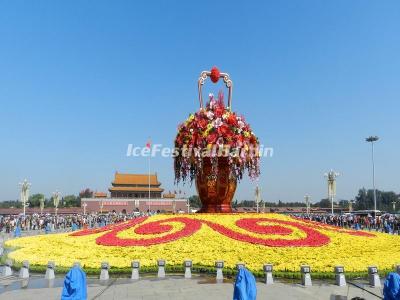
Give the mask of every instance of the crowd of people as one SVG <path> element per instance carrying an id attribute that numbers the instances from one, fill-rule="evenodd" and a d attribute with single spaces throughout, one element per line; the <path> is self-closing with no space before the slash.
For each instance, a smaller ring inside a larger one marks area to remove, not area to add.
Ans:
<path id="1" fill-rule="evenodd" d="M 22 216 L 24 215 L 14 215 L 0 216 L 0 233 L 12 233 L 18 226 L 22 231 L 41 230 L 46 230 L 50 231 L 89 228 L 95 228 L 126 221 L 140 216 L 156 214 L 158 212 L 144 212 L 146 213 L 135 212 L 131 214 L 120 214 L 113 212 L 104 214 L 94 213 L 83 215 L 84 214 L 63 215 L 45 214 L 41 215 L 37 214 Z M 400 217 L 392 214 L 385 214 L 374 217 L 370 215 L 338 214 L 334 215 L 324 214 L 296 214 L 292 216 L 304 219 L 340 227 L 362 230 L 372 230 L 389 233 L 400 234 Z"/>
<path id="2" fill-rule="evenodd" d="M 303 214 L 295 216 L 305 219 L 322 223 L 341 227 L 362 230 L 373 230 L 383 232 L 396 234 L 400 234 L 400 217 L 392 214 L 385 214 L 374 217 L 375 216 L 367 215 L 343 214 L 339 215 L 317 214 Z"/>
<path id="3" fill-rule="evenodd" d="M 50 231 L 74 229 L 91 228 L 101 227 L 110 224 L 122 222 L 143 215 L 154 214 L 153 212 L 149 213 L 117 214 L 119 213 L 111 213 L 101 214 L 93 213 L 84 215 L 82 214 L 66 215 L 42 214 L 44 215 L 35 214 L 23 216 L 24 215 L 14 215 L 0 216 L 0 233 L 12 233 L 18 226 L 22 231 L 39 230 L 46 230 Z"/>

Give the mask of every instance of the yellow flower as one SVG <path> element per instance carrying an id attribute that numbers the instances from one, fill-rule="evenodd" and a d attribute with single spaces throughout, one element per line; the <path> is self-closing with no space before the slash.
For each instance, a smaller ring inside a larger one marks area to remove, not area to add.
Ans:
<path id="1" fill-rule="evenodd" d="M 182 265 L 183 259 L 191 258 L 194 265 L 214 266 L 214 260 L 223 259 L 227 268 L 234 268 L 237 261 L 243 261 L 251 271 L 262 271 L 262 267 L 265 262 L 274 263 L 274 271 L 298 271 L 301 264 L 309 264 L 314 272 L 332 272 L 335 265 L 344 265 L 346 272 L 366 271 L 368 265 L 376 265 L 381 269 L 391 269 L 394 263 L 400 262 L 400 236 L 374 232 L 372 236 L 364 236 L 354 231 L 322 225 L 318 223 L 309 223 L 283 215 L 277 214 L 181 214 L 175 216 L 167 215 L 156 215 L 145 220 L 140 224 L 124 229 L 117 233 L 118 238 L 124 240 L 158 239 L 182 231 L 186 225 L 179 221 L 169 221 L 172 217 L 185 218 L 200 222 L 200 227 L 193 233 L 175 240 L 146 246 L 107 246 L 95 241 L 109 231 L 79 236 L 73 236 L 68 233 L 35 236 L 6 240 L 5 245 L 15 249 L 7 255 L 18 262 L 29 260 L 32 265 L 46 265 L 48 261 L 54 260 L 58 266 L 70 267 L 75 261 L 80 261 L 86 267 L 99 268 L 102 261 L 107 260 L 112 267 L 129 267 L 132 259 L 139 259 L 142 266 L 154 266 L 158 258 L 165 258 L 168 265 Z M 268 246 L 258 243 L 241 241 L 230 235 L 211 228 L 210 224 L 215 224 L 239 235 L 244 235 L 255 241 L 271 240 L 287 246 Z M 328 238 L 327 243 L 315 246 L 289 246 L 310 236 L 310 229 Z M 157 232 L 144 234 L 136 230 L 145 224 L 164 220 L 168 226 Z M 253 229 L 243 226 L 238 221 L 245 219 L 257 219 Z"/>

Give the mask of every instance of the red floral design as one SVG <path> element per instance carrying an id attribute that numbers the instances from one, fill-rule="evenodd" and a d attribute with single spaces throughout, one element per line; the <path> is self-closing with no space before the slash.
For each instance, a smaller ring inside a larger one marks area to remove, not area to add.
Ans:
<path id="1" fill-rule="evenodd" d="M 264 238 L 256 237 L 236 231 L 219 224 L 207 220 L 184 217 L 173 217 L 157 221 L 141 224 L 149 218 L 147 217 L 141 217 L 122 223 L 110 225 L 101 228 L 93 229 L 88 229 L 72 233 L 71 236 L 81 236 L 103 232 L 107 232 L 96 239 L 96 244 L 107 246 L 148 246 L 170 242 L 181 238 L 190 236 L 199 230 L 204 223 L 217 232 L 230 238 L 244 242 L 272 247 L 318 247 L 327 244 L 330 240 L 328 236 L 315 229 L 320 229 L 334 231 L 356 236 L 375 237 L 375 235 L 367 232 L 342 229 L 332 226 L 295 218 L 294 221 L 286 221 L 277 219 L 263 218 L 245 218 L 237 220 L 235 225 L 242 229 L 246 230 L 250 233 L 263 234 L 267 235 L 286 236 L 293 233 L 292 227 L 296 228 L 305 233 L 307 237 L 296 239 Z M 164 234 L 164 235 L 157 237 L 135 239 L 131 238 L 124 239 L 117 236 L 119 232 L 123 231 L 132 228 L 137 235 Z M 181 222 L 185 226 L 180 230 L 173 232 L 173 227 L 169 222 Z M 268 222 L 273 224 L 259 224 L 263 222 Z"/>
<path id="2" fill-rule="evenodd" d="M 316 229 L 330 230 L 357 236 L 374 237 L 376 236 L 368 232 L 339 229 L 335 227 L 305 220 L 287 221 L 277 219 L 263 218 L 246 218 L 238 220 L 235 224 L 240 228 L 246 230 L 250 233 L 287 236 L 293 233 L 292 227 L 299 229 L 306 234 L 306 237 L 297 239 L 262 238 L 242 233 L 210 221 L 185 217 L 174 217 L 143 224 L 141 224 L 149 218 L 142 217 L 122 223 L 111 225 L 96 229 L 88 229 L 72 233 L 71 236 L 81 236 L 103 232 L 107 232 L 95 240 L 97 244 L 108 246 L 147 246 L 169 242 L 192 235 L 200 229 L 203 223 L 217 232 L 230 238 L 244 242 L 273 247 L 318 247 L 326 244 L 330 241 L 329 237 L 318 231 Z M 151 234 L 165 234 L 159 237 L 143 238 L 136 239 L 132 238 L 126 239 L 118 237 L 118 233 L 132 227 L 136 234 L 145 236 Z M 185 226 L 180 230 L 172 233 L 173 227 L 169 222 L 181 222 Z M 262 222 L 269 222 L 274 225 L 264 224 L 258 224 Z"/>
<path id="3" fill-rule="evenodd" d="M 268 234 L 287 235 L 291 234 L 293 231 L 292 229 L 278 225 L 263 225 L 257 224 L 264 221 L 263 219 L 259 219 L 249 218 L 247 219 L 241 219 L 236 222 L 236 225 L 241 228 L 244 229 L 249 230 L 247 231 L 252 232 L 260 234 Z"/>
<path id="4" fill-rule="evenodd" d="M 112 224 L 98 228 L 90 229 L 86 229 L 79 231 L 77 231 L 69 235 L 74 236 L 83 236 L 87 235 L 94 234 L 111 230 L 114 230 L 124 228 L 128 228 L 130 227 L 135 223 L 133 222 L 140 219 L 135 219 L 127 222 Z M 146 217 L 142 218 L 139 218 L 142 220 L 148 218 Z"/>
<path id="5" fill-rule="evenodd" d="M 322 246 L 329 243 L 330 239 L 325 235 L 313 229 L 306 226 L 301 225 L 296 222 L 285 221 L 274 219 L 263 218 L 259 218 L 258 221 L 262 221 L 273 222 L 278 223 L 284 225 L 289 225 L 298 228 L 307 234 L 306 238 L 290 240 L 284 239 L 266 239 L 258 238 L 237 232 L 225 227 L 218 224 L 207 221 L 202 221 L 213 229 L 218 232 L 233 239 L 254 244 L 256 244 L 273 247 L 302 247 L 306 246 L 313 247 Z M 246 224 L 248 219 L 244 219 Z M 253 227 L 253 231 L 258 230 Z"/>
<path id="6" fill-rule="evenodd" d="M 163 224 L 169 222 L 181 222 L 185 225 L 183 229 L 179 231 L 159 237 L 150 238 L 146 239 L 123 239 L 117 236 L 117 235 L 122 229 L 113 230 L 100 237 L 96 238 L 96 243 L 101 245 L 110 246 L 147 246 L 164 243 L 170 242 L 181 238 L 186 237 L 191 235 L 200 229 L 201 225 L 199 221 L 193 219 L 181 217 L 176 217 L 163 220 L 147 223 L 140 226 L 135 229 L 135 233 L 148 234 L 152 234 L 163 233 L 167 232 L 172 229 L 172 226 Z M 138 218 L 134 225 L 142 223 L 145 219 Z"/>

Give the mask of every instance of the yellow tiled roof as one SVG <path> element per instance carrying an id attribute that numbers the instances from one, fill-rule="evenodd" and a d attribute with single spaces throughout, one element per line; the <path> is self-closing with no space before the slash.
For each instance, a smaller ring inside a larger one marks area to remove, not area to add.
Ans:
<path id="1" fill-rule="evenodd" d="M 169 198 L 174 198 L 177 196 L 173 193 L 170 192 L 168 193 L 163 194 L 163 198 L 166 198 L 171 199 Z"/>
<path id="2" fill-rule="evenodd" d="M 93 196 L 95 197 L 93 198 L 105 198 L 107 197 L 107 193 L 103 192 L 94 192 Z"/>
<path id="3" fill-rule="evenodd" d="M 113 182 L 111 183 L 114 185 L 124 184 L 125 185 L 133 184 L 148 185 L 149 183 L 149 175 L 147 174 L 131 174 L 115 173 L 115 177 Z M 156 174 L 150 174 L 150 184 L 158 186 L 162 184 L 158 181 Z"/>
<path id="4" fill-rule="evenodd" d="M 118 187 L 113 187 L 109 188 L 109 191 L 131 191 L 135 192 L 137 191 L 144 192 L 148 192 L 149 188 L 147 187 L 138 187 L 120 186 L 116 186 Z M 150 191 L 163 192 L 164 190 L 164 189 L 157 187 L 150 187 Z"/>

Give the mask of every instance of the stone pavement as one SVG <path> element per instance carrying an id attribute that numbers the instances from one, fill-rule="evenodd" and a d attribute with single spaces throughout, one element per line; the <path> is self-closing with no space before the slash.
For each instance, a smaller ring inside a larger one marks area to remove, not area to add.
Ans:
<path id="1" fill-rule="evenodd" d="M 144 300 L 157 299 L 169 299 L 173 300 L 190 299 L 197 299 L 201 300 L 210 299 L 232 299 L 233 291 L 233 280 L 226 280 L 222 283 L 216 283 L 214 278 L 203 276 L 193 276 L 193 279 L 185 279 L 180 276 L 168 276 L 164 279 L 159 279 L 152 277 L 145 277 L 136 282 L 126 278 L 112 278 L 105 284 L 96 279 L 88 278 L 88 299 L 110 300 L 115 299 L 139 299 Z M 382 297 L 382 290 L 378 288 L 370 288 L 364 281 L 355 283 L 362 288 L 349 284 L 345 287 L 339 287 L 326 282 L 313 281 L 313 287 L 303 287 L 295 282 L 288 281 L 284 282 L 276 280 L 275 284 L 267 286 L 261 282 L 257 282 L 258 299 L 320 299 L 339 300 L 350 299 L 357 296 L 366 299 L 378 299 Z M 28 300 L 60 299 L 62 288 L 63 278 L 57 278 L 50 283 L 42 277 L 34 276 L 28 282 L 20 280 L 16 277 L 0 278 L 0 299 Z"/>

